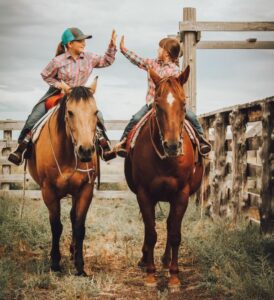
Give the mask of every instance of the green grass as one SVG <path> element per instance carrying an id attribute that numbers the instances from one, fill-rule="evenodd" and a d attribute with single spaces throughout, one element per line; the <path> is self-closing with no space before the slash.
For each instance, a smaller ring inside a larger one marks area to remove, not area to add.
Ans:
<path id="1" fill-rule="evenodd" d="M 274 237 L 270 238 L 265 238 L 260 235 L 258 226 L 250 226 L 244 221 L 238 223 L 237 226 L 232 226 L 228 220 L 217 220 L 213 222 L 208 219 L 198 221 L 199 215 L 192 206 L 192 212 L 188 212 L 189 220 L 185 220 L 186 226 L 184 229 L 185 234 L 184 239 L 188 246 L 190 253 L 194 254 L 202 272 L 201 285 L 215 295 L 220 293 L 234 299 L 274 299 Z"/>
<path id="2" fill-rule="evenodd" d="M 22 221 L 19 216 L 20 199 L 0 199 L 0 299 L 155 299 L 274 299 L 274 238 L 263 238 L 259 233 L 258 227 L 241 222 L 235 228 L 228 221 L 218 220 L 213 223 L 210 219 L 200 219 L 200 213 L 191 202 L 182 225 L 182 245 L 180 249 L 179 263 L 181 271 L 182 288 L 179 294 L 170 294 L 166 288 L 168 278 L 161 273 L 160 258 L 163 252 L 166 238 L 165 223 L 168 210 L 168 204 L 161 204 L 163 212 L 157 207 L 157 222 L 158 240 L 155 251 L 155 259 L 159 284 L 156 291 L 146 290 L 143 285 L 143 274 L 135 267 L 140 257 L 143 238 L 143 225 L 136 200 L 95 200 L 88 214 L 86 224 L 86 236 L 84 246 L 85 268 L 90 277 L 82 278 L 74 276 L 75 271 L 73 263 L 70 259 L 69 250 L 71 231 L 69 216 L 70 200 L 62 200 L 62 221 L 64 228 L 60 246 L 62 257 L 61 262 L 64 272 L 55 274 L 49 270 L 49 258 L 51 235 L 47 209 L 42 201 L 27 201 Z"/>

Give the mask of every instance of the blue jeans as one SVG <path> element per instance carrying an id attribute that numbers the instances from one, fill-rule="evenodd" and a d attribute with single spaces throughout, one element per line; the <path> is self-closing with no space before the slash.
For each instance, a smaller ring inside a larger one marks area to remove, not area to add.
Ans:
<path id="1" fill-rule="evenodd" d="M 149 107 L 146 103 L 136 114 L 135 113 L 132 117 L 126 127 L 121 138 L 121 140 L 125 138 L 131 130 L 142 118 L 152 107 L 150 104 Z M 203 129 L 198 120 L 197 117 L 191 110 L 187 109 L 186 112 L 186 119 L 191 122 L 192 125 L 199 135 L 203 135 Z"/>

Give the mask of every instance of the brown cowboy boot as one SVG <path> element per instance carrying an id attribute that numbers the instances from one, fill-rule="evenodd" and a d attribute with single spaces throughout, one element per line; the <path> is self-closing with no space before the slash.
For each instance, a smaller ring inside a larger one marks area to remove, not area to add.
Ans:
<path id="1" fill-rule="evenodd" d="M 211 151 L 212 147 L 210 143 L 203 137 L 205 136 L 199 135 L 198 134 L 199 144 L 199 152 L 202 156 L 206 156 Z"/>
<path id="2" fill-rule="evenodd" d="M 101 158 L 105 161 L 108 161 L 116 157 L 116 153 L 113 151 L 111 149 L 110 143 L 106 135 L 101 129 L 97 129 L 98 142 L 100 149 L 100 154 Z"/>
<path id="3" fill-rule="evenodd" d="M 24 155 L 27 150 L 27 148 L 31 139 L 31 135 L 29 134 L 27 134 L 23 140 L 24 141 L 20 142 L 15 151 L 10 153 L 8 159 L 11 162 L 18 166 L 23 163 L 24 157 Z"/>

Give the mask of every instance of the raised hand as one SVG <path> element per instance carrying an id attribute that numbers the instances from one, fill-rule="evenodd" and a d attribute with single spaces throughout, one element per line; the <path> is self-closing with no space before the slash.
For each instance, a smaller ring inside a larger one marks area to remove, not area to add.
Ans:
<path id="1" fill-rule="evenodd" d="M 117 35 L 115 30 L 113 29 L 110 42 L 110 47 L 116 47 L 116 41 Z"/>
<path id="2" fill-rule="evenodd" d="M 126 50 L 125 46 L 124 45 L 124 34 L 121 38 L 120 45 L 120 49 L 122 52 Z"/>

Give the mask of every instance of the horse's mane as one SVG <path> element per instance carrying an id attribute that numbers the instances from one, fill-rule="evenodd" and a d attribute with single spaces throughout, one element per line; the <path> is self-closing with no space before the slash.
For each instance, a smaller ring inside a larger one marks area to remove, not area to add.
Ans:
<path id="1" fill-rule="evenodd" d="M 93 94 L 89 88 L 82 86 L 78 86 L 80 87 L 76 87 L 72 88 L 71 93 L 68 95 L 70 96 L 66 95 L 59 101 L 60 106 L 57 113 L 57 130 L 60 131 L 65 125 L 65 117 L 66 105 L 68 98 L 73 100 L 71 101 L 74 101 L 79 102 L 80 100 L 87 101 L 94 96 L 93 95 Z"/>
<path id="2" fill-rule="evenodd" d="M 163 92 L 169 90 L 167 89 L 171 89 L 174 93 L 175 94 L 179 94 L 181 93 L 181 89 L 180 84 L 175 76 L 171 76 L 162 79 L 158 89 L 157 94 L 163 94 Z"/>

